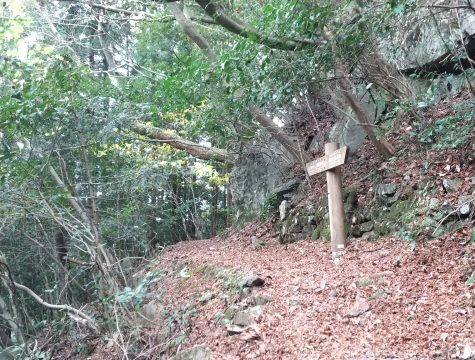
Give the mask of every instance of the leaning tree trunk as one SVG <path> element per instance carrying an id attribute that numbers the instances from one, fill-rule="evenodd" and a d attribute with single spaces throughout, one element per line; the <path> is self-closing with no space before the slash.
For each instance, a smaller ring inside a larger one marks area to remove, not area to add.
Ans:
<path id="1" fill-rule="evenodd" d="M 301 154 L 299 148 L 292 142 L 290 138 L 280 127 L 275 124 L 271 118 L 264 113 L 261 109 L 256 106 L 251 106 L 249 111 L 253 118 L 281 144 L 289 151 L 296 161 L 301 162 L 302 158 L 306 162 L 312 161 L 308 154 Z"/>
<path id="2" fill-rule="evenodd" d="M 166 143 L 177 149 L 185 151 L 191 155 L 203 160 L 214 160 L 226 163 L 233 164 L 235 160 L 234 155 L 223 149 L 205 146 L 182 138 L 177 135 L 170 132 L 167 132 L 161 129 L 142 122 L 136 122 L 131 125 L 132 131 L 163 143 Z"/>
<path id="3" fill-rule="evenodd" d="M 381 155 L 385 158 L 389 157 L 394 153 L 394 149 L 386 140 L 380 141 L 376 136 L 369 118 L 360 101 L 358 100 L 353 91 L 354 86 L 348 77 L 348 72 L 341 58 L 339 58 L 333 34 L 325 28 L 324 31 L 324 37 L 331 45 L 332 51 L 335 57 L 334 70 L 337 83 L 346 102 L 355 114 L 360 125 L 362 126 L 368 137 Z"/>
<path id="4" fill-rule="evenodd" d="M 341 60 L 337 59 L 335 62 L 335 76 L 340 87 L 343 96 L 348 104 L 355 114 L 358 121 L 365 131 L 368 137 L 381 155 L 385 158 L 387 158 L 393 155 L 394 151 L 390 145 L 385 140 L 381 141 L 376 136 L 369 118 L 361 103 L 353 93 L 353 85 L 347 77 L 347 73 L 344 65 Z"/>

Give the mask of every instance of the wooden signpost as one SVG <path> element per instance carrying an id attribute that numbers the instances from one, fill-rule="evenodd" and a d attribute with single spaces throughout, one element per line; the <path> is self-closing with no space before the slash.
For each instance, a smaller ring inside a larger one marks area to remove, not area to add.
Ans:
<path id="1" fill-rule="evenodd" d="M 306 164 L 307 171 L 310 176 L 326 171 L 328 194 L 329 213 L 331 242 L 331 247 L 334 258 L 338 258 L 345 247 L 345 220 L 341 170 L 340 166 L 346 163 L 348 158 L 349 150 L 347 146 L 338 149 L 339 145 L 336 143 L 327 143 L 325 146 L 325 156 L 315 160 Z"/>

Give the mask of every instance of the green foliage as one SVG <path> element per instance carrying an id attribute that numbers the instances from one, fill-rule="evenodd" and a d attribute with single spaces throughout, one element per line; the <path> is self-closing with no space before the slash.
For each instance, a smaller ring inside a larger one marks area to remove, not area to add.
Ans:
<path id="1" fill-rule="evenodd" d="M 139 283 L 134 289 L 127 287 L 125 287 L 123 291 L 119 293 L 115 296 L 115 300 L 122 304 L 131 303 L 135 309 L 136 308 L 141 305 L 144 300 L 148 297 L 148 286 L 153 283 L 158 281 L 164 276 L 163 272 L 159 270 L 155 270 L 148 273 L 146 275 Z"/>
<path id="2" fill-rule="evenodd" d="M 466 143 L 474 126 L 472 120 L 473 112 L 467 113 L 459 113 L 455 115 L 451 115 L 441 119 L 437 119 L 421 130 L 419 133 L 413 131 L 412 135 L 422 142 L 427 143 L 433 143 L 432 147 L 436 149 L 455 148 L 462 144 Z"/>

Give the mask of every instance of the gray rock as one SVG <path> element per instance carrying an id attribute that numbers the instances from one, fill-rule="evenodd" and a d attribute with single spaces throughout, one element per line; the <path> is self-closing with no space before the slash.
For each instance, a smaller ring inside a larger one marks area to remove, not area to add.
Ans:
<path id="1" fill-rule="evenodd" d="M 264 309 L 264 305 L 256 305 L 256 306 L 249 308 L 249 312 L 252 317 L 260 317 L 258 316 L 262 315 Z"/>
<path id="2" fill-rule="evenodd" d="M 359 225 L 359 229 L 361 232 L 362 233 L 366 233 L 370 232 L 374 229 L 374 225 L 372 221 L 368 221 L 368 222 L 363 223 Z"/>
<path id="3" fill-rule="evenodd" d="M 288 201 L 287 200 L 283 200 L 279 206 L 280 221 L 284 221 L 287 216 L 288 205 Z"/>
<path id="4" fill-rule="evenodd" d="M 440 202 L 439 199 L 435 198 L 430 198 L 429 202 L 428 206 L 429 204 L 429 209 L 432 210 L 436 209 L 440 206 Z"/>
<path id="5" fill-rule="evenodd" d="M 272 138 L 270 135 L 264 133 L 257 136 L 254 140 L 244 144 L 242 154 L 236 162 L 231 171 L 230 182 L 231 190 L 233 194 L 233 203 L 236 209 L 235 220 L 242 221 L 249 219 L 261 214 L 263 207 L 267 200 L 274 199 L 276 203 L 271 202 L 276 209 L 282 200 L 284 195 L 293 191 L 299 184 L 301 180 L 286 181 L 292 173 L 289 168 L 287 159 L 292 159 L 292 157 L 285 148 Z M 263 142 L 267 146 L 262 146 Z"/>
<path id="6" fill-rule="evenodd" d="M 265 280 L 257 276 L 252 275 L 247 277 L 246 277 L 241 284 L 243 288 L 244 287 L 259 287 L 264 285 L 265 284 Z"/>
<path id="7" fill-rule="evenodd" d="M 264 242 L 260 240 L 255 236 L 252 236 L 251 239 L 251 248 L 254 250 L 261 248 L 264 244 Z"/>
<path id="8" fill-rule="evenodd" d="M 261 305 L 265 305 L 272 299 L 268 296 L 259 294 L 254 297 L 254 302 L 256 306 Z"/>
<path id="9" fill-rule="evenodd" d="M 387 184 L 383 183 L 381 183 L 376 186 L 376 188 L 375 192 L 377 196 L 387 198 L 395 195 L 397 188 L 396 184 L 392 183 Z"/>
<path id="10" fill-rule="evenodd" d="M 142 306 L 142 308 L 140 312 L 141 314 L 145 319 L 142 320 L 147 321 L 147 325 L 151 324 L 149 323 L 155 321 L 160 318 L 163 314 L 164 309 L 162 305 L 156 301 L 150 301 L 150 302 Z"/>
<path id="11" fill-rule="evenodd" d="M 351 229 L 351 235 L 356 238 L 357 238 L 361 237 L 363 233 L 361 231 L 359 228 L 359 226 L 353 226 Z"/>
<path id="12" fill-rule="evenodd" d="M 245 327 L 232 324 L 227 324 L 226 327 L 228 334 L 229 335 L 235 335 L 243 333 L 245 329 Z"/>
<path id="13" fill-rule="evenodd" d="M 245 311 L 244 310 L 236 312 L 232 321 L 233 324 L 238 326 L 245 327 L 253 323 L 252 315 L 249 311 Z"/>
<path id="14" fill-rule="evenodd" d="M 205 360 L 209 359 L 211 355 L 211 351 L 209 347 L 205 345 L 199 345 L 181 351 L 174 356 L 169 359 L 170 360 Z"/>
<path id="15" fill-rule="evenodd" d="M 368 232 L 367 232 L 363 234 L 361 238 L 366 241 L 369 240 L 375 239 L 375 237 L 376 237 L 374 232 L 372 231 Z"/>
<path id="16" fill-rule="evenodd" d="M 370 310 L 370 308 L 369 304 L 366 299 L 363 298 L 359 296 L 357 296 L 354 304 L 347 314 L 346 316 L 349 317 L 357 317 L 363 314 L 369 310 Z"/>
<path id="17" fill-rule="evenodd" d="M 457 178 L 453 178 L 455 179 L 444 179 L 442 183 L 444 188 L 447 192 L 452 192 L 456 191 L 461 182 L 461 180 Z"/>
<path id="18" fill-rule="evenodd" d="M 468 203 L 459 207 L 459 212 L 462 218 L 465 218 L 469 216 L 471 211 L 471 208 L 469 203 Z"/>

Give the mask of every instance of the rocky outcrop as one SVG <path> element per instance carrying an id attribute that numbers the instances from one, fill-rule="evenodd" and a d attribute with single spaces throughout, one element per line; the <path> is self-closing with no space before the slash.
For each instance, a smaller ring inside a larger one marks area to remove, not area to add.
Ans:
<path id="1" fill-rule="evenodd" d="M 292 158 L 284 148 L 266 135 L 262 135 L 255 142 L 247 144 L 244 153 L 236 163 L 231 172 L 231 189 L 233 196 L 233 204 L 235 208 L 235 220 L 241 222 L 254 218 L 259 215 L 268 210 L 273 210 L 278 207 L 281 201 L 299 185 L 301 181 L 297 176 L 293 175 L 290 169 L 293 162 Z"/>
<path id="2" fill-rule="evenodd" d="M 420 236 L 429 237 L 437 237 L 448 231 L 453 231 L 459 228 L 475 217 L 475 195 L 460 195 L 457 204 L 451 206 L 449 202 L 429 195 L 436 188 L 438 182 L 429 180 L 416 186 L 408 185 L 404 179 L 401 183 L 380 180 L 373 185 L 373 197 L 365 203 L 358 203 L 356 191 L 350 188 L 345 190 L 344 202 L 347 237 L 360 238 L 371 240 L 393 233 L 397 236 L 410 242 L 415 242 Z M 278 220 L 274 224 L 274 231 L 279 232 L 279 240 L 283 243 L 291 243 L 302 239 L 323 240 L 330 240 L 327 197 L 317 199 L 310 197 L 296 205 L 286 204 L 289 210 L 285 213 L 281 212 Z M 459 183 L 456 179 L 446 183 L 447 189 L 451 189 L 450 195 Z M 475 185 L 472 193 L 475 194 Z"/>

